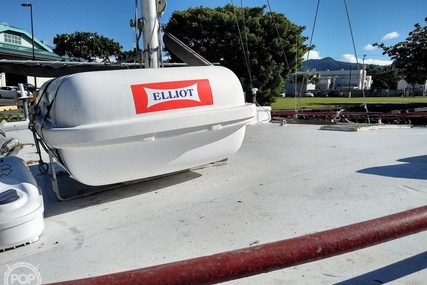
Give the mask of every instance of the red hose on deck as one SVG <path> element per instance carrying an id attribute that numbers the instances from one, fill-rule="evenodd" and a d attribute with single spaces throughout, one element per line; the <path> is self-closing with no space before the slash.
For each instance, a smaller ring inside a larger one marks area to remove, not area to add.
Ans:
<path id="1" fill-rule="evenodd" d="M 212 284 L 223 282 L 293 266 L 330 257 L 364 248 L 419 232 L 427 229 L 427 206 L 363 222 L 304 236 L 247 248 L 192 259 L 107 275 L 54 284 L 142 284 L 146 285 L 153 284 L 161 285 L 170 284 L 176 285 L 181 284 Z"/>

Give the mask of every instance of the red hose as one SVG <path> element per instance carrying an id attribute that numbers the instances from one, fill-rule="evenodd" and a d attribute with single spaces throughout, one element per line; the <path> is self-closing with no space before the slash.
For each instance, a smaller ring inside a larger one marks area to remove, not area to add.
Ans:
<path id="1" fill-rule="evenodd" d="M 330 257 L 364 248 L 423 231 L 427 229 L 427 206 L 347 226 L 294 238 L 217 254 L 155 266 L 96 277 L 70 281 L 54 284 L 142 284 L 147 285 L 151 284 L 162 285 L 171 284 L 175 285 L 204 284 L 213 284 L 223 282 L 293 266 Z"/>

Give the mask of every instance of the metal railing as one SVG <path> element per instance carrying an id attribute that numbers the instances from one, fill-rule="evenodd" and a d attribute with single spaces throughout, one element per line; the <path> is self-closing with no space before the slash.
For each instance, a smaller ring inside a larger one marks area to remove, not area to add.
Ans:
<path id="1" fill-rule="evenodd" d="M 375 219 L 338 228 L 280 241 L 197 258 L 102 276 L 64 282 L 55 284 L 141 284 L 147 285 L 152 284 L 162 285 L 171 284 L 177 285 L 202 284 L 214 284 L 290 267 L 354 251 L 427 230 L 427 206 L 422 207 Z"/>

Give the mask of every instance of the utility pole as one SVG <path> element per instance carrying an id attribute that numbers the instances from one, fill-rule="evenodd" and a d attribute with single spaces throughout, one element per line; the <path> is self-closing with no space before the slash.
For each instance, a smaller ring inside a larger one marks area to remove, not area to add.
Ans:
<path id="1" fill-rule="evenodd" d="M 364 55 L 363 58 L 363 63 L 362 78 L 362 87 L 361 85 L 362 90 L 365 90 L 365 71 L 366 73 L 365 66 L 365 59 L 366 55 Z"/>
<path id="2" fill-rule="evenodd" d="M 30 14 L 31 24 L 32 42 L 32 59 L 34 62 L 35 58 L 35 50 L 34 33 L 33 17 L 32 4 L 27 2 L 20 5 L 23 7 L 30 7 Z M 34 76 L 34 83 L 35 87 L 37 87 L 37 83 L 36 76 Z"/>

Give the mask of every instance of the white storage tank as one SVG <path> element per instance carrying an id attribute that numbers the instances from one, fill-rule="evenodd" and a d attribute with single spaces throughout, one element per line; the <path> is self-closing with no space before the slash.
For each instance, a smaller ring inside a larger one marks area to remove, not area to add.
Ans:
<path id="1" fill-rule="evenodd" d="M 35 108 L 35 127 L 39 136 L 76 180 L 87 185 L 105 185 L 160 175 L 190 168 L 225 159 L 236 152 L 240 147 L 244 137 L 246 125 L 255 115 L 255 105 L 244 103 L 244 94 L 238 78 L 229 70 L 223 67 L 207 66 L 197 67 L 146 69 L 91 72 L 79 73 L 58 78 L 45 84 L 39 92 L 39 103 Z"/>
<path id="2" fill-rule="evenodd" d="M 44 222 L 43 217 L 44 209 L 43 198 L 41 193 L 33 176 L 28 168 L 20 158 L 13 156 L 0 158 L 0 250 L 11 248 L 38 240 L 44 229 Z"/>

